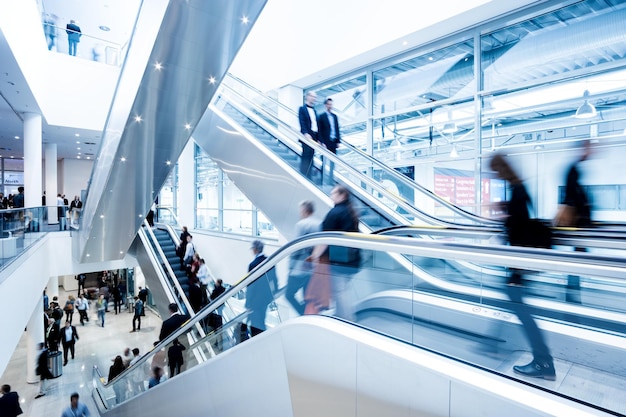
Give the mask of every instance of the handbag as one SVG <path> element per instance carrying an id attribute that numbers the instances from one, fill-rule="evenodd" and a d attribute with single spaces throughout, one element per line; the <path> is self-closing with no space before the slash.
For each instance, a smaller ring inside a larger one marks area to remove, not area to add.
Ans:
<path id="1" fill-rule="evenodd" d="M 342 246 L 329 246 L 329 260 L 331 264 L 336 264 L 350 266 L 359 268 L 361 261 L 361 256 L 360 249 Z"/>
<path id="2" fill-rule="evenodd" d="M 573 206 L 563 204 L 558 207 L 557 213 L 553 221 L 553 225 L 559 227 L 576 227 L 578 218 L 576 208 Z"/>

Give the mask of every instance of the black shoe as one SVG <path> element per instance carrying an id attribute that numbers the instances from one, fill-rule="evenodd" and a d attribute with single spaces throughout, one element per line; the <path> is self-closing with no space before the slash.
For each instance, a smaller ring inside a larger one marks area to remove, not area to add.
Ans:
<path id="1" fill-rule="evenodd" d="M 63 364 L 63 366 L 66 366 L 68 362 L 66 360 Z"/>
<path id="2" fill-rule="evenodd" d="M 136 331 L 136 329 L 135 331 L 134 329 L 129 332 L 132 333 Z"/>
<path id="3" fill-rule="evenodd" d="M 37 399 L 41 397 L 47 395 L 44 393 L 40 393 L 36 395 L 35 399 Z"/>
<path id="4" fill-rule="evenodd" d="M 513 368 L 515 372 L 528 377 L 541 378 L 551 381 L 556 381 L 556 376 L 554 366 L 551 361 L 547 362 L 541 362 L 534 360 L 527 365 L 521 366 L 514 366 Z"/>

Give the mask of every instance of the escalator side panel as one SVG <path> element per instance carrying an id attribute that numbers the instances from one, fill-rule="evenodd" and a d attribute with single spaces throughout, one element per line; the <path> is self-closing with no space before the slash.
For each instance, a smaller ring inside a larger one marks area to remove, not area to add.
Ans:
<path id="1" fill-rule="evenodd" d="M 311 200 L 315 205 L 317 213 L 324 213 L 332 207 L 330 199 L 314 186 L 294 177 L 293 168 L 265 148 L 262 144 L 248 138 L 240 131 L 236 130 L 210 108 L 201 120 L 194 133 L 194 139 L 210 156 L 255 206 L 262 208 L 263 212 L 286 239 L 290 240 L 296 237 L 294 225 L 299 219 L 299 203 L 304 200 Z"/>
<path id="2" fill-rule="evenodd" d="M 159 271 L 156 268 L 150 258 L 150 255 L 148 251 L 145 247 L 138 234 L 134 240 L 131 249 L 135 254 L 138 263 L 144 275 L 146 285 L 149 289 L 152 295 L 153 300 L 159 313 L 162 318 L 167 318 L 170 314 L 168 307 L 170 300 L 164 287 L 158 278 Z"/>

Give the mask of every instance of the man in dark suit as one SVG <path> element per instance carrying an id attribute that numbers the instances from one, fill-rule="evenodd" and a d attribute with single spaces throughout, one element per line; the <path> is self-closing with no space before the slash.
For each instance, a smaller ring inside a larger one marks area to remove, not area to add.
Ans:
<path id="1" fill-rule="evenodd" d="M 250 322 L 250 332 L 252 337 L 256 336 L 266 329 L 265 322 L 266 314 L 268 305 L 272 302 L 273 298 L 272 288 L 277 290 L 277 281 L 274 269 L 273 269 L 248 286 L 246 293 L 246 301 L 245 306 L 250 312 L 249 316 Z M 263 254 L 264 244 L 259 240 L 254 240 L 251 247 L 255 257 L 248 267 L 249 273 L 268 258 Z"/>
<path id="2" fill-rule="evenodd" d="M 74 359 L 75 353 L 75 343 L 79 338 L 77 331 L 75 326 L 71 325 L 69 321 L 66 321 L 65 326 L 60 333 L 60 337 L 63 348 L 64 362 L 64 366 L 67 365 L 68 359 L 68 349 L 71 354 L 73 360 Z"/>
<path id="3" fill-rule="evenodd" d="M 322 144 L 332 153 L 336 154 L 336 150 L 340 142 L 340 133 L 337 114 L 332 113 L 333 101 L 331 98 L 326 98 L 325 105 L 326 111 L 319 115 L 318 118 L 319 138 Z M 329 161 L 329 172 L 327 182 L 332 185 L 334 165 L 334 161 Z"/>
<path id="4" fill-rule="evenodd" d="M 159 337 L 159 341 L 162 341 L 175 331 L 184 323 L 191 317 L 187 314 L 183 315 L 178 312 L 178 307 L 176 303 L 171 303 L 168 307 L 171 314 L 169 318 L 162 323 L 162 325 Z"/>
<path id="5" fill-rule="evenodd" d="M 66 31 L 68 38 L 68 51 L 69 55 L 75 56 L 77 51 L 77 45 L 80 41 L 80 37 L 82 36 L 81 30 L 74 20 L 69 20 L 71 22 L 66 25 Z"/>
<path id="6" fill-rule="evenodd" d="M 37 365 L 36 370 L 36 374 L 40 376 L 39 393 L 35 396 L 36 399 L 46 395 L 45 388 L 45 381 L 54 378 L 48 366 L 48 351 L 43 343 L 39 343 L 39 351 Z"/>
<path id="7" fill-rule="evenodd" d="M 305 97 L 305 104 L 299 108 L 298 114 L 299 116 L 300 130 L 304 137 L 313 141 L 319 142 L 318 133 L 317 116 L 314 107 L 317 97 L 314 92 L 309 91 Z M 314 152 L 314 148 L 301 141 L 302 145 L 302 152 L 300 168 L 300 172 L 308 178 L 310 178 Z"/>
<path id="8" fill-rule="evenodd" d="M 12 392 L 10 385 L 6 384 L 2 386 L 2 397 L 0 397 L 0 416 L 7 417 L 16 417 L 23 413 L 19 403 L 19 396 L 16 392 Z"/>

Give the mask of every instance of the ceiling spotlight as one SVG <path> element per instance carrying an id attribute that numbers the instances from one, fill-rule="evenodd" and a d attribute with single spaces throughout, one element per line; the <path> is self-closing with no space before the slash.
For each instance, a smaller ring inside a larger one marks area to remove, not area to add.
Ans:
<path id="1" fill-rule="evenodd" d="M 77 159 L 81 159 L 81 156 L 79 155 L 78 154 Z"/>
<path id="2" fill-rule="evenodd" d="M 104 215 L 100 215 L 100 218 L 103 219 L 104 217 Z"/>
<path id="3" fill-rule="evenodd" d="M 210 84 L 215 84 L 216 80 L 217 79 L 213 76 L 210 76 L 208 80 Z"/>
<path id="4" fill-rule="evenodd" d="M 76 141 L 76 144 L 80 144 L 80 141 Z"/>
<path id="5" fill-rule="evenodd" d="M 191 128 L 191 125 L 188 123 L 185 124 L 185 129 L 188 130 L 192 129 Z"/>
<path id="6" fill-rule="evenodd" d="M 134 119 L 135 119 L 136 122 L 141 122 L 142 120 L 141 116 L 137 115 L 136 115 Z"/>
<path id="7" fill-rule="evenodd" d="M 77 133 L 76 132 L 75 137 L 80 137 L 80 135 L 81 134 Z"/>
<path id="8" fill-rule="evenodd" d="M 20 139 L 20 136 L 14 136 L 15 139 Z"/>
<path id="9" fill-rule="evenodd" d="M 450 158 L 458 158 L 459 155 L 457 151 L 456 144 L 453 144 L 452 147 L 452 149 L 450 153 Z"/>
<path id="10" fill-rule="evenodd" d="M 589 91 L 585 90 L 583 95 L 584 103 L 578 108 L 574 117 L 582 119 L 596 117 L 597 113 L 595 106 L 588 101 Z"/>
<path id="11" fill-rule="evenodd" d="M 244 24 L 248 24 L 249 22 L 249 20 L 247 16 L 243 16 L 241 19 L 242 23 Z"/>
<path id="12" fill-rule="evenodd" d="M 161 63 L 157 62 L 154 64 L 154 68 L 157 70 L 161 70 L 162 68 L 162 67 Z"/>
<path id="13" fill-rule="evenodd" d="M 125 157 L 121 157 L 120 160 L 121 162 L 125 162 L 126 160 L 126 158 Z"/>
<path id="14" fill-rule="evenodd" d="M 79 147 L 77 147 L 77 150 L 81 150 L 81 148 Z"/>
<path id="15" fill-rule="evenodd" d="M 169 161 L 166 161 L 166 165 L 169 165 L 167 166 L 171 165 L 171 161 L 167 160 Z"/>

